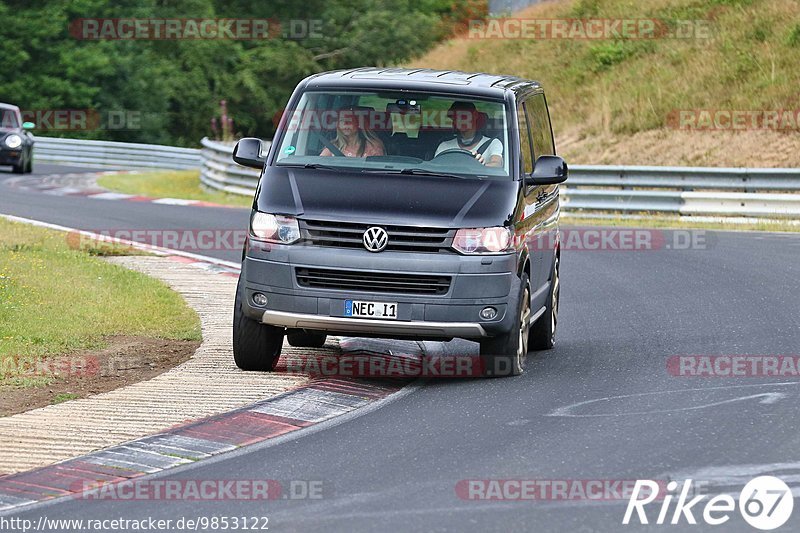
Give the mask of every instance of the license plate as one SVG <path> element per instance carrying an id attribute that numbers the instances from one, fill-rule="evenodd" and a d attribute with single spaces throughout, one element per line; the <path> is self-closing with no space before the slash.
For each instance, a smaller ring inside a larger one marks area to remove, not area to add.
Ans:
<path id="1" fill-rule="evenodd" d="M 397 303 L 377 302 L 371 302 L 352 300 L 345 300 L 345 316 L 350 317 L 397 319 Z"/>

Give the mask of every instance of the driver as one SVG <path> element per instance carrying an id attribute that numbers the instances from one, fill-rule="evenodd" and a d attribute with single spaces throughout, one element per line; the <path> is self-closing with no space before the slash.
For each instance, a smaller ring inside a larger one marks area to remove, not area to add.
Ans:
<path id="1" fill-rule="evenodd" d="M 480 114 L 472 102 L 455 101 L 448 110 L 447 116 L 452 122 L 456 137 L 441 143 L 435 153 L 435 157 L 447 150 L 461 150 L 471 153 L 481 163 L 490 167 L 503 167 L 503 143 L 498 139 L 492 139 L 479 132 L 479 120 Z"/>

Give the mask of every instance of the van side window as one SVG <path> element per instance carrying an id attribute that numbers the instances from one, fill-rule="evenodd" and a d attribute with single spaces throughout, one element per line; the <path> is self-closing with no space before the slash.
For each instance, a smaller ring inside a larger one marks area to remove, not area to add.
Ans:
<path id="1" fill-rule="evenodd" d="M 530 174 L 533 170 L 533 163 L 531 137 L 528 122 L 527 115 L 524 103 L 519 103 L 517 110 L 518 123 L 520 143 L 521 164 L 523 173 Z"/>
<path id="2" fill-rule="evenodd" d="M 526 105 L 529 115 L 534 152 L 537 158 L 542 155 L 555 155 L 555 149 L 553 141 L 551 125 L 544 95 L 538 93 L 526 101 Z"/>

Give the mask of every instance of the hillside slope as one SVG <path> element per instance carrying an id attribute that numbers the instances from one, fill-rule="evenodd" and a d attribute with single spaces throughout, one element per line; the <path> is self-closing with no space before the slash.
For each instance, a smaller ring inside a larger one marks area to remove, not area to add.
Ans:
<path id="1" fill-rule="evenodd" d="M 542 20 L 563 19 L 655 19 L 658 28 L 694 34 L 683 38 L 669 37 L 622 39 L 509 38 L 512 32 L 497 34 L 479 32 L 446 42 L 416 61 L 412 66 L 512 74 L 541 81 L 548 92 L 559 151 L 575 164 L 635 164 L 731 166 L 800 167 L 800 0 L 650 0 L 639 2 L 620 0 L 547 1 L 514 15 L 518 18 Z M 764 122 L 765 117 L 780 117 L 776 123 Z M 718 127 L 709 127 L 708 118 L 718 120 Z M 738 114 L 737 123 L 730 123 L 731 112 Z M 478 38 L 474 35 L 492 35 L 496 38 Z"/>

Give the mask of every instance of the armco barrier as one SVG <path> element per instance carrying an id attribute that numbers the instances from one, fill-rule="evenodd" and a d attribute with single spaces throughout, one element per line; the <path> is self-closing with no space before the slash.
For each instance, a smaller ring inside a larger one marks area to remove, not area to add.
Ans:
<path id="1" fill-rule="evenodd" d="M 253 196 L 260 174 L 258 170 L 240 166 L 232 161 L 233 144 L 214 141 L 205 138 L 201 140 L 202 148 L 202 158 L 203 162 L 201 171 L 200 179 L 204 186 L 229 193 L 249 196 Z M 265 140 L 262 144 L 262 153 L 266 153 L 269 148 L 269 142 Z"/>
<path id="2" fill-rule="evenodd" d="M 570 166 L 570 186 L 612 187 L 631 188 L 664 188 L 684 190 L 711 189 L 746 192 L 765 191 L 789 191 L 800 192 L 800 169 L 768 168 L 764 169 L 752 168 L 680 167 L 632 166 L 578 166 Z"/>
<path id="3" fill-rule="evenodd" d="M 570 167 L 570 177 L 566 187 L 562 187 L 563 206 L 565 213 L 619 212 L 625 214 L 644 212 L 654 212 L 679 215 L 698 215 L 800 218 L 800 169 L 763 169 L 729 168 L 627 166 L 596 166 L 576 165 Z M 232 146 L 203 139 L 203 169 L 200 178 L 206 186 L 237 194 L 252 195 L 259 178 L 259 171 L 237 165 L 231 161 Z"/>
<path id="4" fill-rule="evenodd" d="M 626 214 L 641 212 L 657 212 L 684 215 L 703 215 L 772 218 L 800 218 L 800 169 L 777 169 L 627 166 L 572 166 L 568 185 L 564 190 L 564 210 L 570 213 L 579 212 L 614 211 Z"/>
<path id="5" fill-rule="evenodd" d="M 562 189 L 563 205 L 565 213 L 615 212 L 625 214 L 653 212 L 680 215 L 703 215 L 772 218 L 800 218 L 800 169 L 775 169 L 576 165 L 570 167 L 570 179 Z M 234 164 L 231 158 L 233 144 L 201 139 L 202 150 L 155 145 L 36 137 L 35 161 L 61 163 L 91 167 L 129 169 L 163 168 L 170 169 L 201 168 L 200 180 L 205 187 L 234 194 L 252 196 L 259 180 L 259 171 Z M 266 153 L 271 145 L 265 140 L 261 153 Z"/>
<path id="6" fill-rule="evenodd" d="M 47 163 L 58 163 L 76 166 L 96 168 L 108 168 L 128 170 L 155 169 L 184 169 L 201 168 L 202 160 L 199 149 L 173 147 L 169 146 L 105 141 L 42 137 L 36 136 L 34 148 L 34 162 Z"/>

